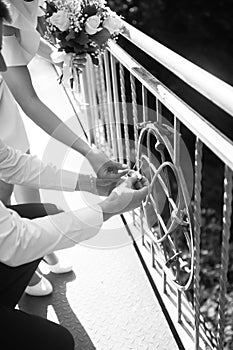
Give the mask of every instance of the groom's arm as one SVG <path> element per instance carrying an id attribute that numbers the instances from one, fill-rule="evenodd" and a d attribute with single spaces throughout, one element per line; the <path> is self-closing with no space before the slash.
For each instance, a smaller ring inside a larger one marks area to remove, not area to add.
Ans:
<path id="1" fill-rule="evenodd" d="M 96 235 L 100 229 L 104 220 L 102 206 L 95 205 L 74 211 L 61 213 L 31 220 L 25 218 L 21 218 L 15 211 L 6 208 L 0 201 L 0 261 L 5 264 L 11 266 L 17 266 L 38 259 L 51 252 L 73 246 Z"/>
<path id="2" fill-rule="evenodd" d="M 104 220 L 102 206 L 94 205 L 70 212 L 65 212 L 54 215 L 32 220 L 22 218 L 14 211 L 6 208 L 0 201 L 0 261 L 11 266 L 17 266 L 34 260 L 56 250 L 71 247 L 76 244 L 92 237 L 97 234 Z M 31 155 L 25 154 L 6 145 L 0 139 L 0 179 L 9 183 L 26 185 L 32 187 L 62 190 L 75 190 L 79 189 L 78 182 L 78 174 L 69 171 L 57 169 L 55 166 L 45 165 L 36 157 Z"/>
<path id="3" fill-rule="evenodd" d="M 50 164 L 46 165 L 40 160 L 36 156 L 25 154 L 18 150 L 8 147 L 0 138 L 0 179 L 8 183 L 23 185 L 25 185 L 29 187 L 58 190 L 73 191 L 77 188 L 78 174 L 70 171 L 58 169 L 54 166 Z"/>

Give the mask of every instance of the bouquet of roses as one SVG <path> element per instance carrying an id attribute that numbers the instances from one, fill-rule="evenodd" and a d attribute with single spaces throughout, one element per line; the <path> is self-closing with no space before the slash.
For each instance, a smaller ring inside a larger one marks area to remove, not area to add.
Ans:
<path id="1" fill-rule="evenodd" d="M 92 60 L 93 64 L 98 65 L 99 61 L 99 56 L 105 49 L 109 39 L 116 40 L 118 35 L 123 29 L 121 17 L 119 16 L 108 7 L 105 0 L 47 0 L 46 2 L 45 17 L 48 24 L 47 33 L 47 37 L 51 39 L 58 49 L 60 53 L 59 57 L 53 57 L 54 61 L 63 60 L 63 79 L 65 80 L 64 74 L 68 74 L 72 76 L 72 58 L 76 55 L 89 54 Z M 69 67 L 69 73 L 67 70 Z"/>

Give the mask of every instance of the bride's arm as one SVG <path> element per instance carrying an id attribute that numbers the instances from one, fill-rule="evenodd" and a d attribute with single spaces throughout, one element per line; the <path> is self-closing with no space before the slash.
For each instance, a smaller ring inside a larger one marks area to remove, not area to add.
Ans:
<path id="1" fill-rule="evenodd" d="M 2 74 L 14 97 L 27 116 L 47 133 L 59 141 L 84 155 L 91 151 L 91 147 L 76 134 L 64 123 L 59 119 L 55 113 L 51 110 L 41 101 L 33 87 L 30 74 L 27 66 L 17 66 L 13 67 L 8 67 L 7 71 Z"/>
<path id="2" fill-rule="evenodd" d="M 100 151 L 91 147 L 87 142 L 83 141 L 81 137 L 73 132 L 69 127 L 58 118 L 56 114 L 52 111 L 41 101 L 33 87 L 30 74 L 27 66 L 19 66 L 15 67 L 9 67 L 7 71 L 3 73 L 4 78 L 14 97 L 28 117 L 47 133 L 54 138 L 77 151 L 86 157 L 99 177 L 103 177 L 120 178 L 119 170 L 124 169 L 121 164 L 112 161 Z"/>

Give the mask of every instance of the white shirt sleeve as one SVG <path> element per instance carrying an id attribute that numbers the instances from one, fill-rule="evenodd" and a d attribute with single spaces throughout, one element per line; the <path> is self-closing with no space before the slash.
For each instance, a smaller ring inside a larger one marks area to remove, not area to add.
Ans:
<path id="1" fill-rule="evenodd" d="M 14 211 L 6 208 L 0 200 L 0 261 L 11 266 L 17 266 L 32 261 L 56 250 L 70 247 L 97 234 L 103 222 L 103 216 L 102 209 L 97 205 L 75 211 L 61 213 L 32 220 L 22 218 Z M 6 146 L 0 139 L 0 179 L 10 183 L 30 186 L 40 188 L 67 190 L 74 190 L 76 186 L 78 174 L 63 170 L 59 170 L 54 166 L 48 165 L 44 165 L 37 157 L 25 154 Z"/>
<path id="2" fill-rule="evenodd" d="M 55 190 L 74 191 L 78 180 L 78 174 L 70 171 L 58 169 L 53 165 L 44 165 L 42 161 L 35 156 L 25 154 L 18 150 L 9 147 L 4 143 L 0 140 L 0 179 L 8 183 L 23 185 L 25 185 L 29 187 Z"/>
<path id="3" fill-rule="evenodd" d="M 96 235 L 101 227 L 103 222 L 103 218 L 102 209 L 97 205 L 87 208 L 80 209 L 72 212 L 66 212 L 31 220 L 22 218 L 14 211 L 6 208 L 0 200 L 0 261 L 10 266 L 17 266 L 40 258 L 47 254 L 60 249 L 71 247 L 80 242 L 88 239 Z"/>

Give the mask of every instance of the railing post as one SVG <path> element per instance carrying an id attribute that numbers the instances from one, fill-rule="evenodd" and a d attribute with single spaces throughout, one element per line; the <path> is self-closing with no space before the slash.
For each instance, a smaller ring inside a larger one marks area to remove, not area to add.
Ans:
<path id="1" fill-rule="evenodd" d="M 111 64 L 111 69 L 113 88 L 113 95 L 114 107 L 116 122 L 116 131 L 118 143 L 117 142 L 118 148 L 118 158 L 119 162 L 123 163 L 124 158 L 123 154 L 122 137 L 121 126 L 121 122 L 119 104 L 118 82 L 117 78 L 116 69 L 116 60 L 113 55 L 110 56 Z"/>
<path id="2" fill-rule="evenodd" d="M 162 108 L 161 103 L 157 97 L 156 100 L 156 122 L 157 120 L 158 124 L 161 124 L 162 122 Z"/>
<path id="3" fill-rule="evenodd" d="M 180 164 L 180 123 L 176 116 L 174 116 L 174 159 L 173 161 L 176 166 L 179 166 Z"/>
<path id="4" fill-rule="evenodd" d="M 90 112 L 90 109 L 91 99 L 90 94 L 89 87 L 87 83 L 88 81 L 88 71 L 87 73 L 88 68 L 86 67 L 83 71 L 81 78 L 81 88 L 83 89 L 84 101 L 84 107 L 85 121 L 87 121 L 88 135 L 88 140 L 91 145 L 95 140 L 94 141 L 94 136 L 93 129 L 94 131 L 93 122 L 92 114 L 90 113 L 88 113 L 88 107 Z M 87 61 L 87 65 L 88 67 L 88 63 Z"/>
<path id="5" fill-rule="evenodd" d="M 131 160 L 130 151 L 129 132 L 128 123 L 127 112 L 126 97 L 125 84 L 124 69 L 123 65 L 120 64 L 120 84 L 121 90 L 122 110 L 124 127 L 124 136 L 125 140 L 126 156 L 127 165 L 130 169 L 131 167 L 131 163 L 130 158 Z"/>
<path id="6" fill-rule="evenodd" d="M 199 350 L 199 342 L 200 338 L 199 334 L 200 320 L 200 246 L 201 224 L 201 190 L 202 168 L 202 152 L 203 144 L 197 137 L 196 141 L 195 152 L 195 172 L 194 207 L 194 263 L 195 261 L 194 268 L 194 294 L 195 326 L 195 350 Z"/>
<path id="7" fill-rule="evenodd" d="M 96 83 L 98 104 L 99 120 L 98 127 L 99 139 L 99 143 L 101 146 L 101 147 L 105 149 L 105 152 L 108 152 L 106 140 L 105 135 L 105 117 L 104 112 L 105 114 L 104 105 L 104 99 L 103 95 L 102 88 L 100 73 L 100 67 L 95 66 L 95 71 L 94 69 L 95 75 L 95 79 Z M 102 141 L 103 138 L 103 143 Z"/>
<path id="8" fill-rule="evenodd" d="M 94 68 L 91 62 L 90 58 L 88 58 L 87 71 L 87 78 L 89 94 L 90 104 L 90 109 L 89 107 L 91 118 L 92 118 L 92 122 L 91 124 L 93 128 L 93 130 L 91 130 L 91 134 L 93 135 L 95 144 L 98 146 L 98 141 L 99 141 L 97 137 L 97 129 L 99 121 L 97 106 L 96 93 L 96 85 L 95 81 Z"/>
<path id="9" fill-rule="evenodd" d="M 180 323 L 181 323 L 182 307 L 181 309 L 182 301 L 182 295 L 180 290 L 177 290 L 177 322 Z"/>
<path id="10" fill-rule="evenodd" d="M 232 172 L 226 165 L 225 167 L 224 190 L 223 220 L 223 231 L 222 244 L 221 261 L 220 284 L 219 300 L 218 327 L 218 350 L 223 350 L 224 346 L 225 317 L 225 309 L 226 301 L 227 285 L 228 281 L 227 277 L 229 260 L 229 250 L 230 228 L 231 224 L 232 202 Z"/>
<path id="11" fill-rule="evenodd" d="M 112 140 L 113 154 L 115 159 L 119 158 L 118 157 L 117 146 L 116 140 L 117 140 L 116 136 L 116 132 L 114 116 L 112 103 L 113 103 L 112 93 L 111 86 L 111 81 L 109 65 L 109 53 L 107 50 L 104 55 L 105 71 L 106 81 L 107 97 L 108 109 L 110 124 L 110 135 Z"/>
<path id="12" fill-rule="evenodd" d="M 148 117 L 147 102 L 147 90 L 144 86 L 143 84 L 142 86 L 142 97 L 143 113 L 143 119 L 144 123 L 146 121 L 148 121 Z"/>
<path id="13" fill-rule="evenodd" d="M 101 91 L 102 109 L 103 116 L 104 120 L 104 124 L 106 128 L 107 141 L 108 147 L 108 153 L 111 149 L 111 145 L 112 147 L 110 128 L 108 116 L 107 97 L 106 86 L 105 82 L 104 67 L 104 63 L 102 57 L 100 58 L 99 69 L 99 74 Z"/>
<path id="14" fill-rule="evenodd" d="M 134 75 L 130 74 L 131 93 L 132 103 L 132 108 L 134 128 L 134 142 L 135 148 L 134 146 L 135 151 L 135 155 L 136 154 L 138 147 L 138 117 L 137 104 L 137 100 L 136 87 Z M 139 168 L 138 159 L 135 159 L 136 163 L 136 167 L 137 169 Z"/>

